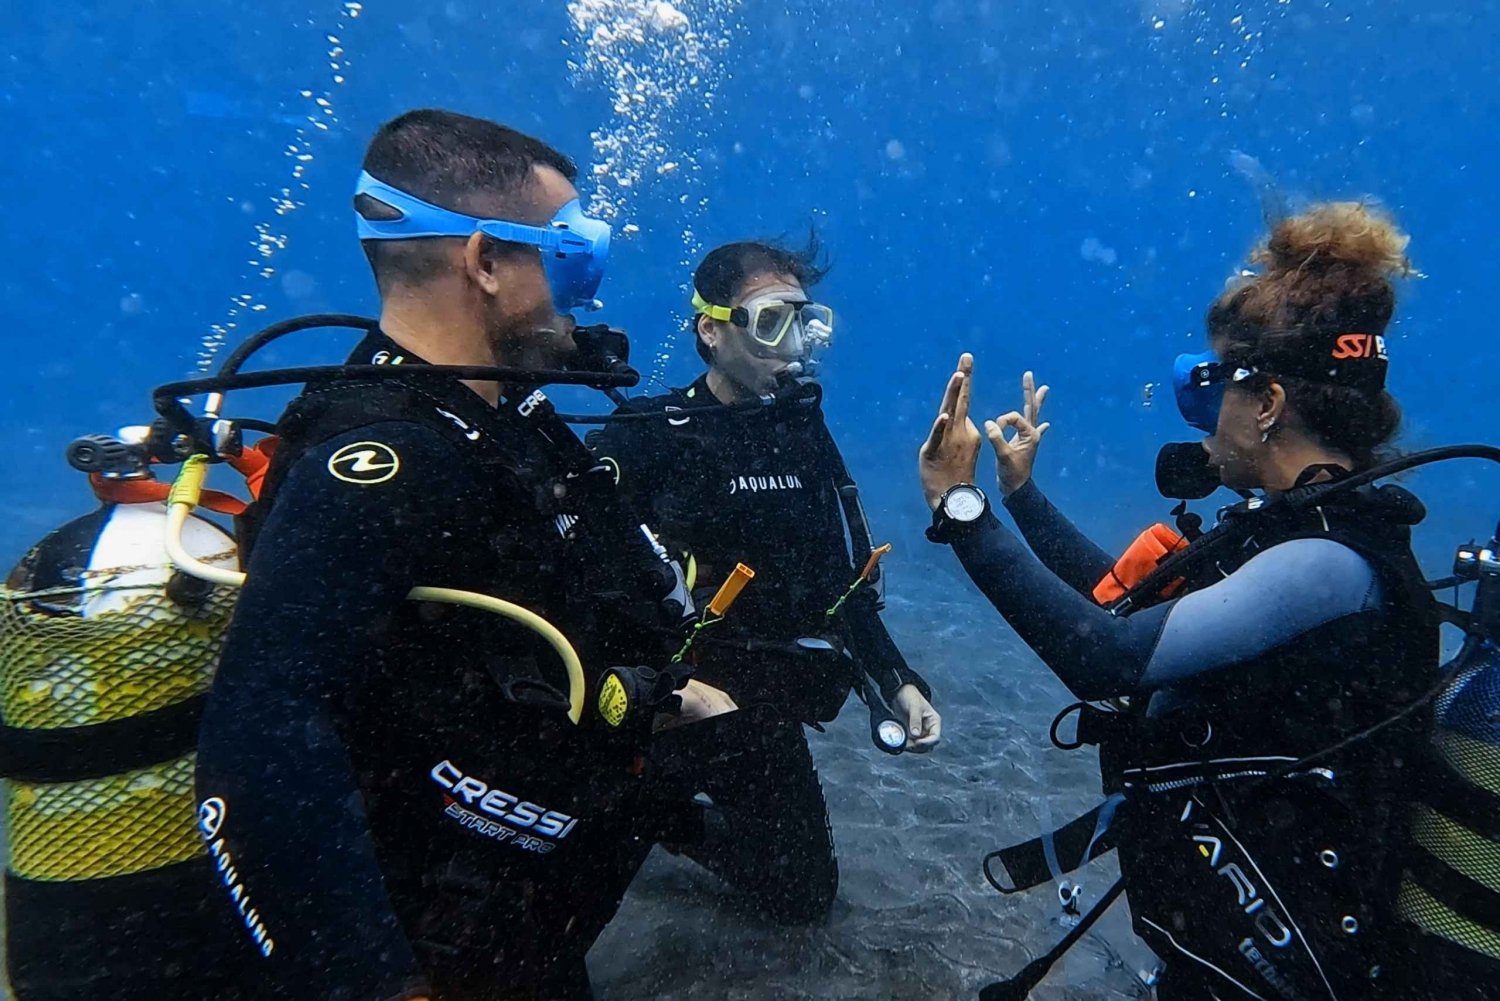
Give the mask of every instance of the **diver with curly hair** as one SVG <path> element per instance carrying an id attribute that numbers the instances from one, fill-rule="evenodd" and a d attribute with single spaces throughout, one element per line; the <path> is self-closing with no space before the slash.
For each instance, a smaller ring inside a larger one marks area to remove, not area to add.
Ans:
<path id="1" fill-rule="evenodd" d="M 1078 743 L 1098 743 L 1108 802 L 1089 820 L 1083 859 L 1117 845 L 1136 930 L 1169 963 L 1158 993 L 1162 998 L 1420 997 L 1423 972 L 1411 962 L 1410 936 L 1396 909 L 1407 817 L 1432 716 L 1424 697 L 1437 679 L 1438 617 L 1410 547 L 1410 530 L 1426 513 L 1414 495 L 1395 485 L 1354 487 L 1308 507 L 1289 500 L 1371 468 L 1398 428 L 1401 412 L 1386 389 L 1386 331 L 1395 307 L 1393 279 L 1407 273 L 1406 238 L 1383 214 L 1356 203 L 1327 203 L 1277 223 L 1254 259 L 1262 270 L 1232 285 L 1208 311 L 1209 353 L 1179 358 L 1178 407 L 1206 439 L 1170 451 L 1179 496 L 1205 496 L 1219 484 L 1257 496 L 1223 511 L 1219 525 L 1187 550 L 1221 544 L 1213 560 L 1170 559 L 1187 542 L 1158 538 L 1150 562 L 1184 566 L 1182 577 L 1158 571 L 1142 582 L 1073 527 L 1030 482 L 1044 389 L 1028 392 L 1026 409 L 984 424 L 998 458 L 1000 490 L 1030 549 L 996 520 L 973 478 L 982 435 L 968 417 L 973 358 L 962 357 L 918 462 L 936 540 L 951 544 L 969 575 L 1010 624 L 1079 699 Z"/>

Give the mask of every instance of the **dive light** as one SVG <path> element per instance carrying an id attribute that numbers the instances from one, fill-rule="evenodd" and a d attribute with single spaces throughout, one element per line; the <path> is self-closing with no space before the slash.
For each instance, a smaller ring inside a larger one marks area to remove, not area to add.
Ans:
<path id="1" fill-rule="evenodd" d="M 865 672 L 856 668 L 854 686 L 869 711 L 870 730 L 872 741 L 879 750 L 892 755 L 902 754 L 907 741 L 906 727 L 882 696 L 877 685 Z M 797 638 L 796 646 L 810 652 L 831 654 L 841 657 L 848 657 L 844 652 L 822 637 L 811 636 Z"/>

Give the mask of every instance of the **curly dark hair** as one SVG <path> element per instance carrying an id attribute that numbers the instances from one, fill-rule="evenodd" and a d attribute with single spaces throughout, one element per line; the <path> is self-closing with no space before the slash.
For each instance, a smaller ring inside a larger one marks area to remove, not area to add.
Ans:
<path id="1" fill-rule="evenodd" d="M 1233 284 L 1211 306 L 1207 318 L 1208 334 L 1222 358 L 1233 364 L 1255 364 L 1262 372 L 1239 386 L 1250 391 L 1262 389 L 1273 380 L 1285 388 L 1289 406 L 1301 422 L 1324 444 L 1348 453 L 1361 469 L 1373 465 L 1399 428 L 1402 411 L 1386 390 L 1340 385 L 1276 371 L 1276 359 L 1287 359 L 1287 368 L 1307 372 L 1331 335 L 1348 332 L 1383 336 L 1397 304 L 1393 280 L 1413 272 L 1405 251 L 1410 240 L 1385 213 L 1360 202 L 1328 202 L 1280 221 L 1250 259 L 1263 269 Z"/>

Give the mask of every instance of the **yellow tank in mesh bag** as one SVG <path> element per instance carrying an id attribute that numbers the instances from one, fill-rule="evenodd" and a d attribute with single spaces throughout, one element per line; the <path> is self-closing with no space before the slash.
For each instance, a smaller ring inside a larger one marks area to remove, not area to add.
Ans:
<path id="1" fill-rule="evenodd" d="M 199 610 L 185 611 L 156 589 L 144 590 L 127 600 L 125 609 L 84 618 L 46 613 L 33 603 L 39 596 L 2 592 L 0 599 L 0 719 L 13 728 L 42 730 L 91 725 L 136 716 L 180 702 L 207 689 L 234 602 L 234 594 L 218 588 Z M 55 593 L 39 600 L 56 600 Z"/>
<path id="2" fill-rule="evenodd" d="M 131 874 L 185 861 L 205 851 L 197 830 L 193 780 L 196 755 L 188 755 L 166 763 L 100 779 L 50 784 L 12 783 L 6 819 L 10 840 L 9 871 L 22 878 L 43 881 L 79 881 Z"/>
<path id="3" fill-rule="evenodd" d="M 1475 820 L 1446 815 L 1443 800 L 1425 802 L 1419 792 L 1409 831 L 1417 859 L 1426 862 L 1408 869 L 1402 878 L 1397 901 L 1398 913 L 1417 928 L 1500 963 L 1500 925 L 1491 916 L 1500 897 L 1500 841 L 1493 836 L 1493 822 L 1483 831 L 1474 829 Z M 1437 701 L 1438 712 L 1431 749 L 1441 767 L 1435 770 L 1441 782 L 1453 787 L 1448 800 L 1468 804 L 1470 818 L 1500 817 L 1500 661 L 1491 645 L 1475 664 L 1458 676 Z M 1430 870 L 1449 873 L 1445 881 L 1433 881 Z M 1451 884 L 1463 887 L 1456 895 Z"/>
<path id="4" fill-rule="evenodd" d="M 183 609 L 154 587 L 124 595 L 116 609 L 86 617 L 49 611 L 47 607 L 76 593 L 0 591 L 0 721 L 14 730 L 45 732 L 127 719 L 171 706 L 207 691 L 236 597 L 229 589 L 216 589 L 199 608 Z M 8 870 L 24 879 L 54 881 L 79 881 L 140 872 L 184 861 L 205 851 L 196 830 L 193 785 L 194 754 L 115 775 L 73 782 L 39 783 L 11 781 L 6 826 L 9 836 Z"/>

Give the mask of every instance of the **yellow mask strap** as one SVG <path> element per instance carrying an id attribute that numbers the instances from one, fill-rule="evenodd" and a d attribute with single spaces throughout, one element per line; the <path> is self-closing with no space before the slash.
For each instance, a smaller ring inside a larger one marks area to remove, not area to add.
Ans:
<path id="1" fill-rule="evenodd" d="M 692 300 L 692 305 L 697 313 L 704 314 L 715 320 L 723 322 L 730 322 L 734 311 L 729 307 L 715 305 L 708 302 L 695 290 Z"/>

